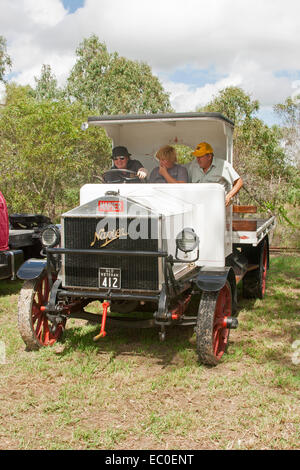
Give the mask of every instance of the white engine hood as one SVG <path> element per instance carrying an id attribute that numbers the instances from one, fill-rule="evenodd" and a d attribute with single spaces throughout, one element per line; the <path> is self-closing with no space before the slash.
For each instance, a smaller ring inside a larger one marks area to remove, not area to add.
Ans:
<path id="1" fill-rule="evenodd" d="M 155 216 L 162 218 L 162 238 L 167 240 L 169 254 L 175 255 L 175 243 L 176 235 L 185 227 L 193 228 L 200 240 L 200 256 L 196 264 L 200 266 L 224 266 L 226 256 L 231 253 L 232 248 L 231 239 L 231 210 L 225 211 L 225 192 L 223 186 L 215 183 L 207 184 L 194 184 L 188 183 L 175 185 L 161 184 L 89 184 L 82 187 L 80 193 L 80 204 L 82 208 L 90 201 L 96 201 L 106 197 L 107 193 L 113 191 L 119 194 L 119 198 L 125 198 L 141 209 L 140 214 Z M 187 258 L 187 262 L 195 257 L 194 252 Z M 126 216 L 125 212 L 116 216 Z M 113 213 L 109 216 L 117 215 Z"/>

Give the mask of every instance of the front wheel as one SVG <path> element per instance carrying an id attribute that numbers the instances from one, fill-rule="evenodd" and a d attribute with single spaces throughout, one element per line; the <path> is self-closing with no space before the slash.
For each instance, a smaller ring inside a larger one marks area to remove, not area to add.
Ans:
<path id="1" fill-rule="evenodd" d="M 228 281 L 220 291 L 214 292 L 203 292 L 199 305 L 196 329 L 196 333 L 197 349 L 199 360 L 202 364 L 213 366 L 217 365 L 220 361 L 227 348 L 229 336 L 229 330 L 226 326 L 226 317 L 232 316 L 232 298 L 231 287 Z"/>
<path id="2" fill-rule="evenodd" d="M 57 322 L 50 322 L 42 308 L 48 303 L 50 291 L 49 281 L 46 273 L 41 279 L 31 280 L 25 282 L 20 292 L 18 306 L 18 327 L 22 338 L 26 345 L 28 350 L 35 350 L 45 346 L 52 346 L 61 336 L 65 327 L 66 320 L 61 320 Z"/>

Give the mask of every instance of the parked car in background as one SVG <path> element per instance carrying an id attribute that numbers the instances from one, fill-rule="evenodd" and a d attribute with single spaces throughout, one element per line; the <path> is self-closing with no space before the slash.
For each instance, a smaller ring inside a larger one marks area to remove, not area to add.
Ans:
<path id="1" fill-rule="evenodd" d="M 42 229 L 45 225 L 49 225 L 51 222 L 49 218 L 42 215 L 26 214 L 14 214 L 8 215 L 6 200 L 0 191 L 0 280 L 7 279 L 15 280 L 17 271 L 24 261 L 30 258 L 41 258 L 42 245 L 40 235 Z"/>

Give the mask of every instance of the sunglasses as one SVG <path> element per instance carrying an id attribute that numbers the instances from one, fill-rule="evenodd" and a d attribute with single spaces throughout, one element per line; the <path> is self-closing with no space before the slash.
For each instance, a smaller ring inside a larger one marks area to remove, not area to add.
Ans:
<path id="1" fill-rule="evenodd" d="M 128 157 L 122 156 L 117 156 L 112 158 L 114 159 L 112 160 L 118 160 L 118 159 L 122 160 L 122 161 L 126 159 Z"/>

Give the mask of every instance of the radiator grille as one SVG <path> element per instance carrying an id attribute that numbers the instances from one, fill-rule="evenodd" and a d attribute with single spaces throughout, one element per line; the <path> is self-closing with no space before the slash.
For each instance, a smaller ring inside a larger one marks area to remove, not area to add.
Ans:
<path id="1" fill-rule="evenodd" d="M 103 247 L 103 254 L 99 255 L 64 254 L 65 280 L 65 287 L 77 287 L 98 288 L 98 272 L 100 267 L 121 268 L 121 288 L 131 290 L 158 290 L 158 258 L 143 256 L 132 256 L 106 255 L 105 250 L 147 251 L 158 251 L 158 241 L 157 237 L 158 223 L 157 219 L 151 219 L 151 224 L 147 223 L 148 237 L 147 239 L 140 238 L 133 240 L 128 237 L 114 240 L 105 247 Z M 103 242 L 96 241 L 93 247 L 90 246 L 95 238 L 96 225 L 102 220 L 99 218 L 94 218 L 66 217 L 64 220 L 64 247 L 71 249 L 99 249 Z M 133 219 L 128 218 L 125 222 L 123 218 L 121 226 L 127 229 Z M 114 219 L 116 229 L 120 228 L 120 219 Z M 147 219 L 141 223 L 146 223 Z"/>

